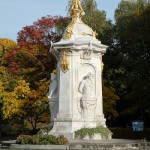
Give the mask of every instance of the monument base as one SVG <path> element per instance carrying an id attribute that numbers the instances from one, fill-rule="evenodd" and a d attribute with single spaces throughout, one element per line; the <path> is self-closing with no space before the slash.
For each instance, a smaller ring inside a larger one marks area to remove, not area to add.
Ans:
<path id="1" fill-rule="evenodd" d="M 106 126 L 105 122 L 106 122 L 105 118 L 102 118 L 97 120 L 95 119 L 96 120 L 90 119 L 73 119 L 69 118 L 71 119 L 65 118 L 66 119 L 62 118 L 60 119 L 56 118 L 58 119 L 54 119 L 54 125 L 52 129 L 52 130 L 48 133 L 56 136 L 61 135 L 63 135 L 69 140 L 75 139 L 75 131 L 86 128 L 96 128 L 98 126 L 102 126 L 106 128 Z M 100 134 L 96 134 L 92 137 L 94 138 L 89 137 L 85 137 L 85 139 L 97 139 L 95 140 L 102 139 L 106 139 L 104 138 Z M 110 137 L 107 139 L 111 139 L 111 134 L 107 137 Z"/>

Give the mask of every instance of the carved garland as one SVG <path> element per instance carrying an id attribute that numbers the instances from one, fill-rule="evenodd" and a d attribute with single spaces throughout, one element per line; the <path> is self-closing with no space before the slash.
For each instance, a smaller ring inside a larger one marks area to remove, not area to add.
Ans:
<path id="1" fill-rule="evenodd" d="M 81 54 L 80 58 L 86 60 L 91 60 L 91 57 L 92 51 L 88 50 L 84 52 L 82 53 L 84 54 Z"/>

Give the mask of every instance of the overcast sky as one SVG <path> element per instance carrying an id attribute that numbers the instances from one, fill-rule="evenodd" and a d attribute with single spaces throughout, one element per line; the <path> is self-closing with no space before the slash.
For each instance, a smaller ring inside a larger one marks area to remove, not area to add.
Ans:
<path id="1" fill-rule="evenodd" d="M 34 21 L 41 18 L 41 17 L 49 15 L 55 16 L 57 15 L 66 16 L 67 14 L 66 5 L 67 7 L 68 0 L 0 0 L 0 38 L 9 38 L 15 40 L 17 39 L 17 34 L 21 29 L 27 25 L 32 25 Z M 114 12 L 117 7 L 118 7 L 118 3 L 122 0 L 96 0 L 96 1 L 100 10 L 105 10 L 107 14 L 107 18 L 113 20 Z"/>

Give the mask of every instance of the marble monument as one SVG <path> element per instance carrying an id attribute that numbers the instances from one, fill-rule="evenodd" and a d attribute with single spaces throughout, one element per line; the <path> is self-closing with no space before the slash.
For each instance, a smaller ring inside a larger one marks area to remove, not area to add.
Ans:
<path id="1" fill-rule="evenodd" d="M 85 14 L 82 8 L 80 0 L 72 0 L 70 9 L 70 13 L 72 20 L 66 29 L 61 40 L 56 43 L 52 43 L 50 51 L 53 54 L 57 60 L 57 73 L 52 73 L 51 76 L 51 84 L 50 84 L 48 96 L 50 104 L 51 114 L 51 123 L 52 129 L 49 134 L 59 135 L 63 135 L 70 139 L 74 139 L 74 132 L 82 128 L 92 128 L 101 125 L 106 127 L 106 120 L 103 113 L 102 88 L 102 76 L 103 66 L 102 57 L 106 51 L 107 46 L 102 44 L 96 37 L 96 32 L 94 31 L 81 20 L 81 16 Z"/>

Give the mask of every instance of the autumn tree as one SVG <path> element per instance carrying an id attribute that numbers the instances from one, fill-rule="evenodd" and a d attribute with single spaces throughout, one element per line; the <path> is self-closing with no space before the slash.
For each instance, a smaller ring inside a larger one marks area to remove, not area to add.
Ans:
<path id="1" fill-rule="evenodd" d="M 21 117 L 24 117 L 31 125 L 33 132 L 36 132 L 37 130 L 37 124 L 41 122 L 42 123 L 49 123 L 50 121 L 50 115 L 49 104 L 48 100 L 46 96 L 49 82 L 47 79 L 44 79 L 36 83 L 38 88 L 36 90 L 32 90 L 30 94 L 28 96 L 24 102 L 24 107 L 22 107 L 22 109 L 24 112 Z"/>
<path id="2" fill-rule="evenodd" d="M 0 38 L 0 56 L 1 56 L 11 49 L 16 46 L 16 42 L 10 39 L 4 38 Z"/>
<path id="3" fill-rule="evenodd" d="M 0 38 L 0 135 L 1 133 L 1 125 L 3 122 L 3 114 L 4 116 L 2 109 L 4 105 L 4 101 L 3 100 L 4 96 L 6 93 L 6 89 L 9 90 L 11 90 L 11 87 L 13 87 L 13 83 L 15 82 L 15 78 L 14 80 L 9 74 L 7 69 L 8 65 L 7 55 L 9 54 L 14 47 L 16 47 L 16 42 L 12 40 L 5 38 Z"/>
<path id="4" fill-rule="evenodd" d="M 2 102 L 3 100 L 2 114 L 3 112 L 3 119 L 10 119 L 15 116 L 18 112 L 18 114 L 22 113 L 22 109 L 21 109 L 23 105 L 22 100 L 28 96 L 30 91 L 29 84 L 30 83 L 26 83 L 25 80 L 19 80 L 14 87 L 13 91 L 7 91 L 6 89 L 3 95 Z"/>
<path id="5" fill-rule="evenodd" d="M 35 131 L 37 130 L 37 123 L 42 122 L 49 122 L 50 118 L 49 117 L 49 107 L 46 95 L 48 85 L 49 81 L 45 80 L 46 81 L 41 81 L 38 83 L 37 84 L 39 85 L 37 90 L 32 90 L 29 85 L 31 85 L 24 80 L 18 80 L 15 86 L 14 87 L 13 91 L 6 91 L 3 86 L 1 82 L 0 87 L 0 89 L 2 93 L 0 101 L 3 105 L 2 104 L 2 109 L 3 119 L 5 119 L 9 120 L 14 123 L 19 122 L 17 123 L 21 124 L 23 127 L 26 121 L 27 122 L 30 124 L 31 124 L 32 130 Z"/>
<path id="6" fill-rule="evenodd" d="M 51 46 L 51 42 L 56 42 L 60 40 L 64 31 L 65 27 L 68 25 L 68 21 L 69 21 L 67 17 L 55 16 L 56 17 L 49 16 L 45 16 L 47 17 L 42 17 L 42 18 L 34 22 L 33 25 L 27 26 L 22 29 L 18 34 L 18 39 L 17 37 L 18 44 L 22 46 L 23 47 L 27 47 L 30 45 L 37 45 L 41 47 L 41 46 L 49 50 L 50 46 Z"/>
<path id="7" fill-rule="evenodd" d="M 7 105 L 8 104 L 12 103 L 5 99 L 9 93 L 10 98 L 13 99 L 16 105 L 20 102 L 20 106 L 17 110 L 15 105 L 11 104 L 16 112 L 11 112 L 11 117 L 7 114 L 9 107 L 2 110 L 7 115 L 3 118 L 10 119 L 15 115 L 14 121 L 19 123 L 28 121 L 31 125 L 33 130 L 37 130 L 37 123 L 42 122 L 47 122 L 50 120 L 49 113 L 48 100 L 46 94 L 50 77 L 50 73 L 56 66 L 56 62 L 52 55 L 50 55 L 49 50 L 51 42 L 55 42 L 59 40 L 64 30 L 64 24 L 66 24 L 67 18 L 60 17 L 56 17 L 46 16 L 48 17 L 43 17 L 33 24 L 34 25 L 24 27 L 18 34 L 18 46 L 12 49 L 11 53 L 7 54 L 7 71 L 13 76 L 17 77 L 18 82 L 15 82 L 11 90 L 6 92 L 7 93 L 3 99 Z M 29 93 L 20 101 L 17 94 L 16 89 L 19 88 L 18 83 L 20 80 L 26 82 L 23 84 L 22 91 L 26 87 L 24 84 L 28 84 Z"/>
<path id="8" fill-rule="evenodd" d="M 11 80 L 13 83 L 13 78 L 9 75 L 8 70 L 8 61 L 7 56 L 16 46 L 17 45 L 15 41 L 8 39 L 4 38 L 6 39 L 0 38 L 0 80 L 2 84 L 0 85 L 4 85 L 5 88 L 10 90 L 12 88 L 7 87 L 13 85 L 11 84 Z"/>
<path id="9" fill-rule="evenodd" d="M 9 53 L 11 53 L 11 51 L 15 46 L 16 48 L 16 44 L 17 45 L 15 41 L 5 38 L 0 38 L 0 71 L 4 70 L 5 66 L 6 68 L 8 64 L 7 62 L 7 58 L 6 58 Z"/>
<path id="10" fill-rule="evenodd" d="M 22 119 L 25 127 L 25 123 L 29 123 L 31 126 L 33 134 L 34 132 L 35 134 L 38 129 L 37 124 L 41 122 L 44 123 L 49 123 L 50 119 L 50 117 L 49 104 L 46 96 L 48 84 L 49 84 L 49 80 L 48 82 L 45 78 L 45 80 L 42 80 L 37 83 L 36 83 L 38 88 L 36 90 L 32 90 L 30 87 L 30 92 L 27 96 L 27 97 L 23 99 L 23 104 L 21 108 L 22 112 L 23 113 L 16 114 L 17 118 L 15 121 L 16 122 L 18 121 L 19 124 Z M 15 87 L 18 88 L 18 87 L 19 86 Z M 17 119 L 19 118 L 19 120 Z"/>
<path id="11" fill-rule="evenodd" d="M 20 67 L 19 72 L 20 73 L 30 79 L 28 80 L 33 83 L 36 79 L 36 81 L 45 78 L 49 79 L 49 76 L 51 72 L 56 66 L 56 61 L 54 57 L 49 53 L 50 45 L 51 47 L 51 42 L 56 42 L 61 39 L 64 30 L 68 23 L 68 18 L 59 16 L 54 17 L 50 16 L 46 16 L 33 23 L 33 25 L 24 27 L 18 34 L 18 44 L 21 48 L 21 50 L 16 54 L 15 58 L 17 58 L 17 61 Z"/>
<path id="12" fill-rule="evenodd" d="M 3 119 L 8 119 L 12 122 L 15 123 L 20 124 L 25 127 L 27 123 L 32 124 L 31 125 L 33 132 L 37 132 L 37 125 L 40 121 L 41 122 L 45 123 L 50 121 L 48 98 L 47 100 L 46 94 L 48 90 L 48 85 L 50 77 L 50 73 L 55 67 L 55 65 L 48 54 L 50 52 L 46 51 L 43 47 L 40 47 L 36 45 L 29 45 L 28 47 L 24 47 L 18 46 L 13 49 L 11 53 L 7 55 L 7 59 L 9 63 L 7 68 L 9 73 L 14 77 L 14 73 L 17 80 L 17 81 L 10 92 L 8 91 L 7 90 L 7 95 L 5 95 L 6 99 L 2 99 L 5 101 L 6 105 L 10 106 L 10 101 L 6 100 L 7 98 L 8 93 L 11 100 L 12 99 L 14 103 L 15 101 L 16 106 L 12 104 L 11 105 L 14 109 L 16 112 L 13 113 L 13 108 L 10 114 L 10 116 L 6 114 L 6 117 Z M 25 91 L 25 86 L 28 90 L 28 92 L 21 100 L 18 98 L 22 96 L 18 95 L 18 94 L 22 92 L 17 90 L 21 90 Z M 17 70 L 15 66 L 9 68 L 10 64 L 13 64 L 16 63 L 18 67 Z M 9 106 L 4 112 L 8 112 Z M 18 102 L 20 104 L 18 108 L 17 106 Z M 15 119 L 10 119 L 15 116 Z M 22 87 L 21 85 L 20 80 L 22 83 Z"/>
<path id="13" fill-rule="evenodd" d="M 4 92 L 4 89 L 2 81 L 0 79 L 0 94 L 1 92 L 0 97 L 0 140 L 1 138 L 1 132 L 2 128 L 1 130 L 2 120 L 2 100 Z"/>
<path id="14" fill-rule="evenodd" d="M 49 58 L 48 51 L 42 52 L 41 47 L 35 46 L 36 45 L 31 46 L 31 45 L 27 48 L 23 48 L 17 45 L 14 41 L 7 39 L 0 39 L 1 48 L 1 52 L 0 63 L 1 63 L 0 70 L 0 107 L 1 114 L 0 112 L 0 117 L 1 121 L 0 122 L 1 124 L 3 119 L 5 122 L 14 123 L 18 123 L 23 125 L 25 121 L 26 122 L 30 123 L 33 129 L 36 130 L 36 124 L 40 122 L 49 122 L 50 118 L 49 117 L 49 112 L 48 101 L 46 95 L 48 85 L 49 81 L 49 75 L 51 71 L 55 66 Z M 45 75 L 47 72 L 47 76 Z M 48 66 L 51 65 L 52 67 Z M 35 97 L 30 97 L 33 96 Z"/>

